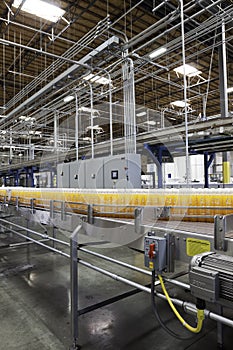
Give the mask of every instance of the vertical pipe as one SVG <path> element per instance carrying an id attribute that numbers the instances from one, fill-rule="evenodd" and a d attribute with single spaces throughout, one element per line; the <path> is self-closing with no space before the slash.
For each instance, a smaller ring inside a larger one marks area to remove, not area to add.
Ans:
<path id="1" fill-rule="evenodd" d="M 89 83 L 90 88 L 90 92 L 91 108 L 91 157 L 93 160 L 94 156 L 94 138 L 93 121 L 93 89 L 91 84 Z"/>
<path id="2" fill-rule="evenodd" d="M 222 42 L 219 48 L 219 71 L 220 93 L 220 99 L 221 117 L 224 117 L 223 118 L 228 116 L 228 105 L 227 84 L 227 74 L 226 55 L 226 51 L 225 30 L 225 23 L 223 19 L 222 24 Z M 231 183 L 230 182 L 230 165 L 227 152 L 223 152 L 222 154 L 223 178 L 223 184 Z"/>
<path id="3" fill-rule="evenodd" d="M 79 153 L 79 151 L 78 146 L 79 148 L 78 140 L 79 134 L 78 136 L 79 131 L 79 127 L 78 124 L 79 120 L 78 109 L 78 97 L 76 92 L 75 94 L 75 104 L 76 108 L 75 119 L 75 141 L 76 155 L 76 159 L 78 162 Z"/>
<path id="4" fill-rule="evenodd" d="M 132 59 L 127 59 L 124 63 L 122 67 L 123 75 L 123 83 L 124 105 L 124 127 L 125 149 L 125 153 L 136 153 L 136 126 L 135 103 L 135 98 L 134 75 L 134 68 Z"/>
<path id="5" fill-rule="evenodd" d="M 110 122 L 110 154 L 112 157 L 113 153 L 113 134 L 112 117 L 112 87 L 111 83 L 110 74 L 109 75 L 109 106 Z"/>
<path id="6" fill-rule="evenodd" d="M 57 143 L 58 145 L 57 140 L 58 140 L 57 135 L 58 137 L 57 132 L 58 132 L 57 128 L 58 130 L 57 125 L 57 113 L 55 110 L 54 115 L 54 150 L 57 151 Z"/>
<path id="7" fill-rule="evenodd" d="M 131 95 L 130 104 L 130 112 L 132 116 L 131 124 L 132 126 L 132 136 L 130 137 L 134 138 L 132 140 L 132 153 L 136 153 L 136 122 L 135 103 L 135 92 L 134 73 L 134 64 L 132 59 L 130 59 L 130 97 Z"/>
<path id="8" fill-rule="evenodd" d="M 34 154 L 35 156 L 34 149 L 34 144 L 31 144 L 31 137 L 30 140 L 29 152 L 30 152 L 29 158 L 30 160 L 34 160 Z"/>
<path id="9" fill-rule="evenodd" d="M 10 130 L 10 149 L 9 160 L 9 164 L 13 163 L 12 162 L 13 155 L 12 144 L 12 133 Z"/>
<path id="10" fill-rule="evenodd" d="M 180 0 L 181 23 L 182 39 L 182 55 L 184 70 L 183 81 L 184 79 L 184 92 L 185 112 L 185 139 L 186 167 L 186 180 L 188 186 L 189 184 L 190 180 L 190 176 L 189 157 L 189 152 L 188 147 L 189 149 L 188 138 L 188 123 L 187 104 L 187 84 L 185 68 L 186 61 L 185 52 L 185 42 L 184 23 L 184 15 L 183 0 Z"/>
<path id="11" fill-rule="evenodd" d="M 220 99 L 221 117 L 227 117 L 228 115 L 228 104 L 227 83 L 227 75 L 226 54 L 226 50 L 225 29 L 225 23 L 223 19 L 222 24 L 222 42 L 220 46 L 219 47 L 219 70 L 220 90 Z"/>

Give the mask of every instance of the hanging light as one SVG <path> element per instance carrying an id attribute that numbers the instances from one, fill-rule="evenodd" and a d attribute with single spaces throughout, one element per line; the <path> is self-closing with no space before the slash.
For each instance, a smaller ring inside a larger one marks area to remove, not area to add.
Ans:
<path id="1" fill-rule="evenodd" d="M 48 3 L 48 2 L 41 0 L 26 0 L 23 4 L 21 8 L 22 11 L 26 12 L 31 14 L 45 19 L 46 20 L 53 22 L 57 22 L 65 13 L 66 12 L 57 6 Z M 22 4 L 22 0 L 14 0 L 13 6 L 17 8 Z"/>

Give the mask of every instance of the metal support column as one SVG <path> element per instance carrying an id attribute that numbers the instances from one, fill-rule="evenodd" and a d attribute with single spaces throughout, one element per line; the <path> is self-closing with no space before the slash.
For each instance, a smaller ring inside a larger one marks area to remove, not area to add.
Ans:
<path id="1" fill-rule="evenodd" d="M 70 349 L 75 350 L 81 349 L 80 348 L 78 344 L 78 234 L 81 230 L 83 225 L 79 225 L 74 231 L 71 236 L 70 239 L 70 277 L 71 289 L 70 287 L 71 293 L 71 323 L 72 341 L 72 345 Z"/>
<path id="2" fill-rule="evenodd" d="M 209 188 L 209 181 L 208 170 L 213 161 L 215 157 L 215 154 L 214 153 L 209 156 L 209 160 L 208 157 L 208 152 L 204 152 L 204 188 Z"/>
<path id="3" fill-rule="evenodd" d="M 162 155 L 160 151 L 159 154 L 159 159 L 155 156 L 150 147 L 148 144 L 144 144 L 144 149 L 147 151 L 149 155 L 156 165 L 157 169 L 158 183 L 158 188 L 163 188 L 163 182 L 162 165 Z"/>
<path id="4" fill-rule="evenodd" d="M 31 187 L 35 187 L 34 180 L 34 171 L 33 167 L 31 167 L 30 172 L 30 183 Z"/>
<path id="5" fill-rule="evenodd" d="M 54 187 L 53 184 L 53 179 L 54 175 L 52 170 L 50 170 L 50 187 L 53 188 Z"/>
<path id="6" fill-rule="evenodd" d="M 26 169 L 26 175 L 25 173 L 26 177 L 26 187 L 30 187 L 28 185 L 28 171 L 29 171 L 27 167 Z"/>
<path id="7" fill-rule="evenodd" d="M 15 181 L 14 185 L 16 186 L 19 186 L 19 172 L 20 171 L 16 170 L 14 180 L 15 180 L 14 183 Z"/>
<path id="8" fill-rule="evenodd" d="M 29 167 L 31 168 L 27 168 L 26 171 L 26 187 L 34 187 L 34 178 L 33 173 L 34 175 L 33 168 L 34 167 Z"/>

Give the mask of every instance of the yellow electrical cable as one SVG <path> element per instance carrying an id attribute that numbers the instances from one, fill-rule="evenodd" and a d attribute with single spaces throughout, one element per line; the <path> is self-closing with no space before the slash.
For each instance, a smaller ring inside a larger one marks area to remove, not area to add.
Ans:
<path id="1" fill-rule="evenodd" d="M 158 275 L 164 295 L 165 295 L 168 302 L 171 308 L 176 316 L 184 327 L 185 327 L 190 331 L 194 333 L 198 333 L 201 331 L 203 323 L 204 317 L 204 310 L 197 309 L 197 326 L 195 327 L 193 327 L 186 323 L 186 322 L 183 318 L 179 313 L 173 303 L 169 296 L 164 284 L 163 280 L 161 275 Z"/>

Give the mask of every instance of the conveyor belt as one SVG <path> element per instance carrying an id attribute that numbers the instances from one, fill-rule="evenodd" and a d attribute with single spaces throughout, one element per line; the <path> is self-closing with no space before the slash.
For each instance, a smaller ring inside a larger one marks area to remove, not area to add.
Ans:
<path id="1" fill-rule="evenodd" d="M 181 221 L 183 219 L 193 222 L 198 221 L 213 222 L 214 215 L 219 214 L 223 215 L 233 213 L 233 189 L 219 189 L 215 190 L 211 189 L 154 189 L 94 189 L 90 190 L 76 189 L 64 189 L 28 188 L 13 187 L 9 188 L 0 188 L 0 198 L 2 202 L 6 201 L 24 206 L 30 206 L 33 200 L 33 206 L 48 209 L 51 200 L 59 206 L 61 201 L 66 202 L 66 209 L 71 211 L 78 212 L 87 211 L 87 205 L 93 205 L 94 215 L 98 216 L 115 217 L 113 218 L 134 216 L 134 210 L 138 207 L 155 207 L 157 208 L 170 207 L 170 219 Z"/>
<path id="2" fill-rule="evenodd" d="M 175 229 L 183 231 L 185 231 L 193 233 L 202 234 L 213 235 L 214 233 L 214 225 L 213 223 L 201 222 L 195 222 L 195 225 L 193 225 L 193 222 L 183 221 L 172 220 L 166 221 L 158 220 L 155 225 L 156 227 L 167 228 Z M 145 222 L 146 225 L 151 225 L 153 224 L 149 221 Z"/>

